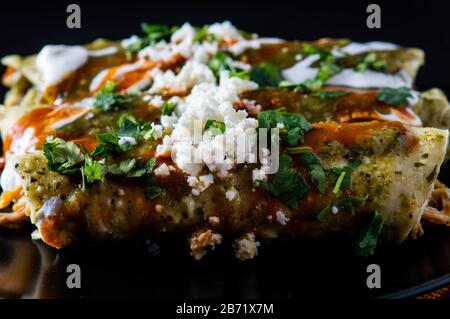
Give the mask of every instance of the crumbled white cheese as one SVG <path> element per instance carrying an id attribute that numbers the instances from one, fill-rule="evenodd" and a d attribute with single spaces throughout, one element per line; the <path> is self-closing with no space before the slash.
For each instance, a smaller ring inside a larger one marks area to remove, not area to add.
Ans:
<path id="1" fill-rule="evenodd" d="M 161 138 L 162 136 L 163 138 L 164 130 L 164 129 L 162 125 L 152 123 L 151 126 L 152 128 L 150 132 L 151 133 L 150 136 L 154 139 L 156 140 Z M 147 139 L 147 136 L 145 136 L 143 137 Z"/>
<path id="2" fill-rule="evenodd" d="M 258 248 L 261 244 L 255 240 L 255 236 L 253 232 L 250 232 L 245 234 L 245 235 L 238 239 L 233 242 L 233 246 L 235 253 L 236 257 L 242 261 L 251 259 L 255 257 L 258 253 Z"/>
<path id="3" fill-rule="evenodd" d="M 278 222 L 282 225 L 286 225 L 287 223 L 290 219 L 286 217 L 283 211 L 282 210 L 278 210 L 276 213 L 276 218 Z"/>
<path id="4" fill-rule="evenodd" d="M 190 187 L 192 187 L 192 194 L 196 196 L 198 195 L 205 190 L 211 185 L 214 183 L 214 178 L 212 174 L 207 174 L 209 175 L 202 175 L 198 177 L 194 176 L 188 176 L 187 181 Z"/>
<path id="5" fill-rule="evenodd" d="M 161 95 L 154 95 L 152 96 L 145 96 L 148 100 L 149 104 L 153 105 L 154 106 L 159 107 L 159 108 L 163 106 L 164 102 Z"/>
<path id="6" fill-rule="evenodd" d="M 162 115 L 160 119 L 161 125 L 166 129 L 173 129 L 178 120 L 178 115 L 177 117 L 174 113 L 170 115 Z"/>
<path id="7" fill-rule="evenodd" d="M 164 206 L 159 204 L 155 205 L 155 211 L 159 213 L 162 213 L 164 209 Z"/>
<path id="8" fill-rule="evenodd" d="M 214 226 L 219 224 L 220 222 L 220 218 L 217 216 L 210 216 L 208 219 L 209 223 Z"/>
<path id="9" fill-rule="evenodd" d="M 164 72 L 157 68 L 152 71 L 153 83 L 150 92 L 153 93 L 158 93 L 168 89 L 173 90 L 181 90 L 179 91 L 187 90 L 199 83 L 214 83 L 215 79 L 214 75 L 210 69 L 204 64 L 194 61 L 188 61 L 183 67 L 179 73 L 175 74 L 171 69 Z"/>
<path id="10" fill-rule="evenodd" d="M 165 177 L 170 175 L 170 171 L 168 166 L 164 163 L 163 163 L 154 170 L 154 174 L 157 176 Z"/>
<path id="11" fill-rule="evenodd" d="M 222 237 L 220 234 L 216 233 L 209 229 L 204 229 L 206 230 L 201 230 L 193 234 L 189 240 L 190 247 L 192 256 L 197 260 L 199 260 L 204 257 L 209 250 L 214 250 L 216 245 L 222 243 Z"/>
<path id="12" fill-rule="evenodd" d="M 237 191 L 233 188 L 225 192 L 225 196 L 227 200 L 232 201 L 237 195 Z"/>
<path id="13" fill-rule="evenodd" d="M 163 154 L 167 156 L 171 150 L 173 161 L 186 173 L 190 175 L 198 175 L 205 164 L 210 171 L 215 173 L 219 176 L 226 176 L 229 170 L 237 163 L 256 158 L 251 154 L 257 142 L 257 135 L 256 130 L 258 126 L 257 119 L 249 118 L 246 110 L 237 110 L 233 109 L 233 103 L 239 101 L 239 94 L 245 91 L 258 88 L 257 83 L 235 77 L 229 77 L 228 71 L 221 72 L 219 85 L 212 83 L 202 83 L 195 86 L 184 101 L 179 101 L 178 106 L 180 116 L 174 125 L 174 129 L 169 137 L 163 139 L 163 145 L 157 147 L 157 155 Z M 227 130 L 222 134 L 212 135 L 210 131 L 202 136 L 203 127 L 205 122 L 211 119 L 224 122 Z M 245 142 L 241 144 L 248 146 L 241 149 L 235 147 L 235 142 L 239 139 Z M 165 117 L 162 122 L 166 121 Z"/>

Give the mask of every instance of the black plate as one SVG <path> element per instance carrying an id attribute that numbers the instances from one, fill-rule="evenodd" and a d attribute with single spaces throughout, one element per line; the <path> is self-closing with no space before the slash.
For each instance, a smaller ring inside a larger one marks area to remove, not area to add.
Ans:
<path id="1" fill-rule="evenodd" d="M 0 229 L 0 297 L 51 298 L 58 297 L 114 297 L 164 299 L 181 298 L 294 298 L 369 298 L 378 297 L 401 298 L 415 295 L 450 282 L 450 237 L 447 229 L 434 229 L 417 241 L 409 241 L 399 245 L 388 245 L 381 248 L 377 256 L 368 259 L 355 257 L 352 241 L 343 239 L 317 241 L 285 241 L 268 244 L 263 243 L 256 259 L 241 263 L 232 254 L 226 244 L 200 262 L 193 260 L 188 254 L 185 244 L 177 240 L 162 242 L 159 249 L 147 244 L 128 242 L 71 247 L 58 251 L 40 242 L 30 240 L 28 232 Z M 374 263 L 381 267 L 381 289 L 370 289 L 366 287 L 367 266 Z M 71 264 L 78 264 L 81 270 L 81 289 L 68 289 L 66 285 L 67 267 Z"/>

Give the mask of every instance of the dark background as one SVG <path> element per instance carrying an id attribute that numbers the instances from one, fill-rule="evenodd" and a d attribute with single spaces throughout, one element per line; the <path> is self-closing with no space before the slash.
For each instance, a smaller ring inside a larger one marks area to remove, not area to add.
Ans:
<path id="1" fill-rule="evenodd" d="M 91 1 L 72 0 L 24 2 L 15 0 L 2 2 L 0 12 L 0 55 L 16 53 L 21 54 L 29 54 L 37 52 L 44 44 L 74 44 L 85 43 L 100 37 L 115 39 L 121 39 L 140 32 L 140 21 L 155 22 L 179 25 L 186 21 L 199 25 L 220 21 L 229 20 L 242 29 L 255 32 L 265 36 L 273 36 L 291 39 L 315 39 L 321 37 L 347 37 L 359 41 L 381 40 L 394 42 L 405 46 L 420 47 L 426 51 L 426 65 L 421 69 L 417 82 L 417 87 L 422 90 L 434 86 L 443 88 L 446 92 L 450 92 L 450 37 L 449 14 L 444 1 L 359 1 L 361 2 L 311 0 L 307 1 L 291 1 L 279 0 L 267 1 L 219 0 L 201 1 L 153 0 Z M 366 24 L 366 6 L 374 2 L 381 6 L 382 18 L 382 29 L 367 29 Z M 68 29 L 66 25 L 66 8 L 69 3 L 76 3 L 81 6 L 82 18 L 82 29 Z"/>

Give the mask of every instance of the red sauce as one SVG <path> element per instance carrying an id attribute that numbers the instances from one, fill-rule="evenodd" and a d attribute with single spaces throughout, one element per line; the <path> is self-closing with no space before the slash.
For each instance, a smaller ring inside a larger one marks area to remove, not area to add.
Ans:
<path id="1" fill-rule="evenodd" d="M 387 122 L 371 121 L 369 122 L 349 123 L 343 124 L 332 122 L 326 122 L 314 124 L 312 126 L 312 130 L 305 135 L 305 145 L 310 146 L 316 150 L 324 143 L 328 141 L 335 141 L 345 145 L 360 143 L 366 140 L 372 136 L 374 131 L 378 130 L 384 127 L 389 127 L 397 129 L 402 132 L 406 131 L 406 127 L 400 122 Z"/>
<path id="2" fill-rule="evenodd" d="M 51 126 L 59 121 L 66 119 L 86 111 L 84 108 L 72 106 L 44 106 L 32 110 L 21 117 L 9 131 L 5 139 L 3 147 L 4 154 L 10 152 L 14 152 L 15 147 L 24 146 L 23 135 L 27 128 L 34 128 L 34 138 L 26 145 L 27 149 L 34 147 L 40 148 L 45 141 L 46 135 L 56 135 L 55 131 Z M 89 149 L 93 146 L 92 137 L 89 141 L 87 137 L 80 140 L 80 143 Z"/>

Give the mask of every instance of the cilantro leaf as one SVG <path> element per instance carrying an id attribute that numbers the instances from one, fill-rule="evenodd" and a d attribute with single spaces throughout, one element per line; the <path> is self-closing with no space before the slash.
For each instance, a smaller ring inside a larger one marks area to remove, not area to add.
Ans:
<path id="1" fill-rule="evenodd" d="M 326 100 L 329 99 L 338 98 L 349 94 L 348 92 L 340 91 L 336 91 L 320 90 L 322 91 L 315 92 L 310 95 L 318 97 L 322 100 Z"/>
<path id="2" fill-rule="evenodd" d="M 147 174 L 146 187 L 145 194 L 147 198 L 152 199 L 156 198 L 162 194 L 163 190 L 158 183 L 152 173 L 156 165 L 156 161 L 155 159 L 151 159 L 147 164 Z"/>
<path id="3" fill-rule="evenodd" d="M 106 171 L 105 164 L 99 161 L 93 160 L 90 156 L 86 156 L 85 161 L 83 168 L 83 175 L 86 176 L 88 184 L 98 180 L 103 180 L 105 172 Z"/>
<path id="4" fill-rule="evenodd" d="M 329 79 L 341 71 L 341 68 L 338 64 L 337 59 L 334 55 L 327 51 L 318 48 L 310 44 L 305 44 L 303 48 L 304 53 L 308 55 L 316 54 L 319 55 L 319 62 L 318 70 L 317 74 L 315 78 L 304 81 L 304 82 L 295 84 L 288 81 L 281 81 L 279 84 L 280 87 L 295 89 L 300 89 L 308 91 L 315 91 L 321 88 L 325 83 Z"/>
<path id="5" fill-rule="evenodd" d="M 142 31 L 143 31 L 152 42 L 158 41 L 164 39 L 168 39 L 174 32 L 178 30 L 178 26 L 170 27 L 168 25 L 160 24 L 156 24 L 142 23 L 141 26 Z"/>
<path id="6" fill-rule="evenodd" d="M 336 57 L 332 56 L 334 55 L 328 54 L 325 59 L 321 59 L 321 61 L 319 64 L 319 70 L 317 75 L 315 79 L 316 80 L 322 81 L 322 85 L 329 79 L 336 74 L 340 72 L 341 69 L 336 62 Z"/>
<path id="7" fill-rule="evenodd" d="M 131 177 L 140 177 L 149 172 L 150 164 L 146 163 L 142 158 L 133 158 L 131 159 L 127 159 L 122 161 L 118 164 L 112 164 L 107 167 L 107 170 L 109 174 L 113 175 Z"/>
<path id="8" fill-rule="evenodd" d="M 207 120 L 204 127 L 204 131 L 208 130 L 209 129 L 216 135 L 225 133 L 226 127 L 224 122 L 208 119 L 210 120 Z"/>
<path id="9" fill-rule="evenodd" d="M 212 42 L 216 40 L 217 40 L 216 36 L 213 34 L 209 32 L 209 28 L 205 26 L 206 27 L 199 28 L 195 35 L 193 36 L 192 40 L 194 43 L 197 42 L 204 42 L 204 41 L 208 42 Z"/>
<path id="10" fill-rule="evenodd" d="M 177 26 L 171 27 L 161 24 L 156 24 L 142 23 L 141 26 L 142 31 L 147 35 L 140 38 L 134 43 L 127 47 L 128 52 L 135 53 L 150 45 L 155 45 L 157 41 L 164 40 L 168 40 L 171 35 L 179 29 Z"/>
<path id="11" fill-rule="evenodd" d="M 320 221 L 324 221 L 331 214 L 333 206 L 338 207 L 342 207 L 346 209 L 353 215 L 355 214 L 354 207 L 354 206 L 363 204 L 364 202 L 364 198 L 356 196 L 349 196 L 340 199 L 330 204 L 325 207 L 318 213 L 317 218 Z"/>
<path id="12" fill-rule="evenodd" d="M 258 113 L 258 119 L 259 127 L 268 129 L 273 128 L 277 128 L 277 124 L 282 124 L 284 127 L 280 131 L 287 134 L 287 142 L 289 146 L 294 146 L 299 143 L 304 143 L 304 133 L 310 130 L 311 127 L 309 122 L 301 115 L 292 113 L 269 110 Z"/>
<path id="13" fill-rule="evenodd" d="M 117 134 L 120 137 L 132 137 L 136 139 L 142 138 L 147 141 L 149 138 L 153 137 L 154 131 L 155 131 L 152 123 L 148 122 L 146 123 L 142 123 L 137 120 L 131 115 L 123 115 L 117 122 L 118 127 Z"/>
<path id="14" fill-rule="evenodd" d="M 122 115 L 124 116 L 120 117 L 117 123 L 118 124 L 118 128 L 117 132 L 118 136 L 128 136 L 136 138 L 140 135 L 140 124 L 133 116 L 129 115 Z"/>
<path id="15" fill-rule="evenodd" d="M 236 72 L 235 68 L 232 64 L 232 58 L 230 54 L 226 52 L 222 51 L 217 51 L 211 58 L 208 64 L 208 66 L 211 70 L 217 79 L 220 77 L 220 72 L 224 70 L 227 70 L 232 72 Z"/>
<path id="16" fill-rule="evenodd" d="M 114 155 L 118 153 L 129 151 L 131 148 L 130 142 L 120 143 L 119 136 L 115 133 L 102 133 L 96 135 L 98 142 L 99 140 L 99 145 L 95 148 L 91 155 L 93 157 L 97 156 L 101 156 L 106 157 Z"/>
<path id="17" fill-rule="evenodd" d="M 279 164 L 279 169 L 270 182 L 265 181 L 261 182 L 261 186 L 273 194 L 290 207 L 294 209 L 298 207 L 298 201 L 302 199 L 306 195 L 309 190 L 308 186 L 301 175 L 297 172 L 291 169 L 292 158 L 286 154 L 280 155 Z"/>
<path id="18" fill-rule="evenodd" d="M 84 155 L 80 149 L 75 143 L 71 142 L 67 142 L 59 138 L 56 138 L 52 136 L 47 136 L 45 144 L 43 146 L 43 150 L 44 154 L 48 161 L 48 165 L 51 170 L 64 174 L 69 175 L 75 175 L 79 173 L 80 169 L 84 162 Z"/>
<path id="19" fill-rule="evenodd" d="M 242 70 L 238 71 L 230 71 L 229 73 L 229 77 L 237 77 L 244 80 L 250 80 L 250 75 L 248 71 L 246 70 Z"/>
<path id="20" fill-rule="evenodd" d="M 161 115 L 165 115 L 169 116 L 172 115 L 175 110 L 177 106 L 177 104 L 173 102 L 165 101 L 162 106 L 161 109 Z"/>
<path id="21" fill-rule="evenodd" d="M 307 168 L 309 172 L 309 176 L 311 180 L 316 186 L 319 192 L 323 194 L 326 190 L 327 186 L 327 175 L 320 161 L 314 154 L 310 152 L 311 153 L 306 153 L 302 154 L 302 160 L 304 164 Z"/>
<path id="22" fill-rule="evenodd" d="M 369 225 L 360 235 L 357 241 L 356 250 L 356 255 L 365 257 L 370 256 L 374 254 L 378 243 L 378 239 L 383 227 L 383 222 L 381 214 L 375 212 L 373 216 L 372 220 Z"/>
<path id="23" fill-rule="evenodd" d="M 408 103 L 408 98 L 412 97 L 411 90 L 406 87 L 401 87 L 399 88 L 384 88 L 379 91 L 377 98 L 378 100 L 390 105 L 397 106 L 395 105 L 406 104 Z"/>
<path id="24" fill-rule="evenodd" d="M 97 109 L 106 112 L 114 110 L 131 103 L 135 101 L 135 96 L 128 94 L 118 93 L 116 92 L 118 84 L 115 82 L 109 81 L 103 86 L 102 90 L 95 95 L 94 106 Z"/>
<path id="25" fill-rule="evenodd" d="M 279 69 L 276 65 L 267 63 L 262 63 L 264 64 L 254 65 L 250 72 L 250 80 L 257 83 L 261 87 L 277 87 L 282 80 L 281 73 Z"/>
<path id="26" fill-rule="evenodd" d="M 351 185 L 351 177 L 353 173 L 353 172 L 362 162 L 359 160 L 351 160 L 349 164 L 349 165 L 342 167 L 334 167 L 328 170 L 330 173 L 335 175 L 336 179 L 336 184 L 335 189 L 332 191 L 336 193 L 341 189 L 348 189 Z M 340 181 L 339 180 L 340 176 L 343 176 Z"/>
<path id="27" fill-rule="evenodd" d="M 386 65 L 386 61 L 381 59 L 378 59 L 375 53 L 376 52 L 369 52 L 364 58 L 363 60 L 356 65 L 355 70 L 359 72 L 363 72 L 369 69 L 378 70 L 382 68 Z"/>

